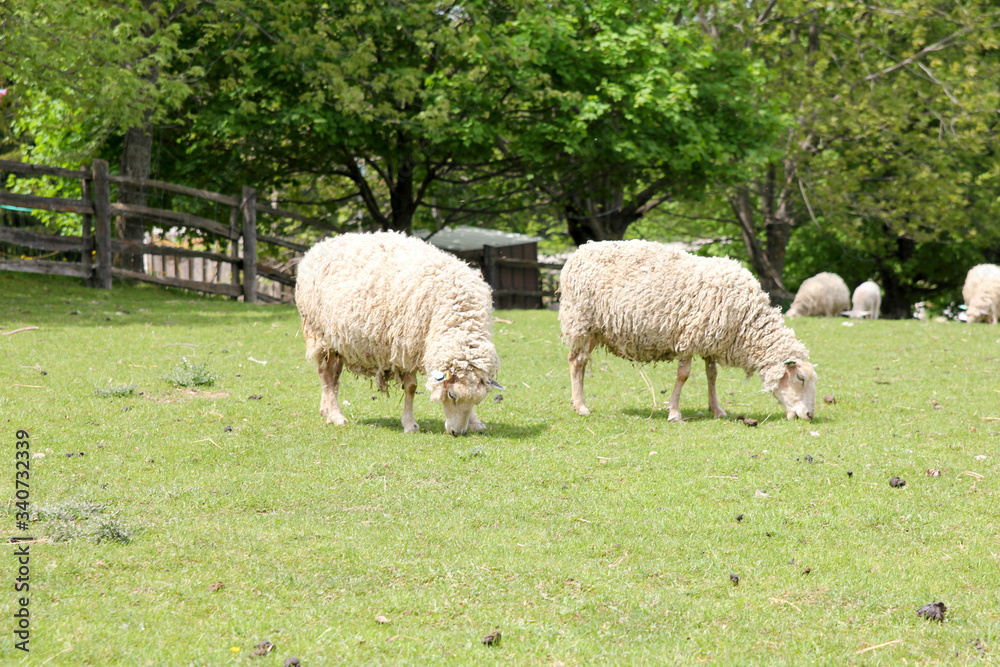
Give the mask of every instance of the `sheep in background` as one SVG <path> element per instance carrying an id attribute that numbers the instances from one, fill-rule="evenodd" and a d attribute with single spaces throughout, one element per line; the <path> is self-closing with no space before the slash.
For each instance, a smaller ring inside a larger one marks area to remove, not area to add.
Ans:
<path id="1" fill-rule="evenodd" d="M 850 307 L 848 287 L 840 276 L 833 273 L 823 272 L 805 280 L 801 285 L 786 315 L 788 317 L 813 316 L 837 316 Z"/>
<path id="2" fill-rule="evenodd" d="M 997 324 L 1000 313 L 1000 267 L 993 264 L 980 264 L 969 270 L 963 289 L 963 298 L 967 307 L 966 316 L 968 322 L 988 322 L 992 324 Z"/>
<path id="3" fill-rule="evenodd" d="M 872 281 L 867 281 L 860 284 L 855 290 L 852 296 L 852 309 L 840 314 L 857 319 L 878 319 L 881 300 L 881 291 L 879 285 Z"/>
<path id="4" fill-rule="evenodd" d="M 617 356 L 639 363 L 679 360 L 676 384 L 669 402 L 669 421 L 682 421 L 679 403 L 682 387 L 689 376 L 693 356 L 705 358 L 710 410 L 717 418 L 726 417 L 716 395 L 717 364 L 760 373 L 765 391 L 770 391 L 785 408 L 787 418 L 814 418 L 817 375 L 808 360 L 808 351 L 783 322 L 780 310 L 769 305 L 769 298 L 749 271 L 732 259 L 698 257 L 647 241 L 588 242 L 571 256 L 560 273 L 561 304 L 559 314 L 563 339 L 569 346 L 572 404 L 579 415 L 590 414 L 584 399 L 584 371 L 594 348 L 601 345 Z"/>
<path id="5" fill-rule="evenodd" d="M 373 376 L 380 391 L 386 391 L 388 381 L 399 380 L 405 392 L 402 422 L 405 433 L 420 431 L 413 415 L 413 398 L 417 387 L 416 372 L 428 375 L 426 386 L 432 400 L 443 403 L 446 431 L 454 435 L 486 429 L 474 411 L 491 387 L 501 388 L 494 379 L 500 364 L 492 340 L 492 293 L 480 274 L 460 260 L 418 239 L 398 233 L 371 234 L 346 234 L 318 243 L 306 253 L 299 264 L 295 300 L 300 313 L 308 357 L 317 363 L 322 385 L 320 412 L 329 424 L 347 424 L 338 401 L 340 371 L 345 367 L 357 374 Z"/>

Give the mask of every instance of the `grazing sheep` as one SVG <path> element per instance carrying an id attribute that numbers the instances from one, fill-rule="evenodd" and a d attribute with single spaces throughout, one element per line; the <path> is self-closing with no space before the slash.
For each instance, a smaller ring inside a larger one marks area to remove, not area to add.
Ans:
<path id="1" fill-rule="evenodd" d="M 872 281 L 867 281 L 860 284 L 855 290 L 852 296 L 852 310 L 845 311 L 841 314 L 851 318 L 858 319 L 878 319 L 881 300 L 881 291 L 879 285 Z"/>
<path id="2" fill-rule="evenodd" d="M 812 316 L 837 316 L 850 307 L 848 287 L 841 277 L 834 273 L 822 272 L 804 281 L 801 285 L 792 304 L 786 314 L 787 317 Z"/>
<path id="3" fill-rule="evenodd" d="M 736 261 L 726 258 L 702 258 L 643 240 L 586 243 L 568 259 L 561 273 L 561 302 L 559 314 L 563 340 L 568 344 L 573 406 L 580 415 L 588 415 L 583 392 L 584 371 L 594 348 L 602 345 L 614 355 L 639 363 L 679 359 L 676 383 L 669 404 L 669 421 L 680 421 L 679 398 L 695 355 L 705 359 L 711 413 L 720 418 L 726 416 L 716 396 L 717 364 L 740 368 L 749 375 L 759 371 L 764 385 L 785 408 L 787 418 L 814 418 L 816 374 L 808 360 L 808 351 L 784 323 L 779 309 L 772 308 L 758 281 Z"/>
<path id="4" fill-rule="evenodd" d="M 968 322 L 988 322 L 992 324 L 997 324 L 1000 313 L 1000 267 L 993 264 L 980 264 L 969 270 L 963 289 L 963 298 L 967 306 L 966 317 Z"/>
<path id="5" fill-rule="evenodd" d="M 301 318 L 308 357 L 317 363 L 322 385 L 320 412 L 329 424 L 347 424 L 338 401 L 339 376 L 344 367 L 357 374 L 374 376 L 379 390 L 386 391 L 387 381 L 400 380 L 405 393 L 402 421 L 405 433 L 420 431 L 413 415 L 413 398 L 417 387 L 416 372 L 425 372 L 431 399 L 443 403 L 446 430 L 453 435 L 486 429 L 474 411 L 491 387 L 503 388 L 494 381 L 500 363 L 491 339 L 492 294 L 480 274 L 458 259 L 418 239 L 397 233 L 369 234 L 345 234 L 319 243 L 306 253 L 299 264 L 295 299 Z"/>

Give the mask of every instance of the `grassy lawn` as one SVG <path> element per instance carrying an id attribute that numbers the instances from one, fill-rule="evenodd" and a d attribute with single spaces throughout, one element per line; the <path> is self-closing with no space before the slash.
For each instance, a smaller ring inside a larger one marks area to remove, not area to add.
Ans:
<path id="1" fill-rule="evenodd" d="M 504 398 L 488 397 L 478 410 L 489 432 L 457 439 L 444 434 L 442 409 L 418 394 L 414 413 L 425 432 L 406 437 L 400 423 L 402 391 L 380 396 L 368 380 L 345 375 L 341 393 L 350 426 L 326 426 L 318 413 L 319 379 L 305 355 L 294 306 L 250 306 L 146 286 L 89 291 L 71 280 L 0 273 L 0 333 L 36 325 L 38 329 L 0 336 L 0 401 L 8 508 L 5 536 L 15 535 L 15 432 L 30 431 L 31 461 L 31 544 L 31 654 L 14 649 L 13 618 L 19 596 L 9 584 L 0 598 L 4 624 L 0 663 L 40 665 L 278 665 L 293 654 L 305 665 L 377 663 L 396 664 L 884 664 L 1000 662 L 1000 327 L 954 323 L 798 319 L 792 324 L 811 352 L 821 380 L 816 421 L 786 421 L 776 400 L 734 369 L 719 369 L 720 397 L 730 419 L 710 419 L 703 365 L 698 361 L 682 396 L 683 424 L 667 423 L 666 404 L 677 364 L 645 367 L 657 404 L 635 366 L 598 351 L 585 387 L 592 415 L 579 418 L 570 407 L 567 360 L 555 312 L 500 311 L 495 328 Z M 917 608 L 940 599 L 949 607 L 943 624 L 918 617 Z M 10 582 L 17 572 L 14 544 L 0 567 Z M 262 658 L 248 656 L 265 638 L 276 648 Z M 499 647 L 480 643 L 496 627 L 503 633 Z M 194 375 L 211 385 L 175 386 Z M 755 429 L 735 420 L 740 414 L 760 421 Z"/>

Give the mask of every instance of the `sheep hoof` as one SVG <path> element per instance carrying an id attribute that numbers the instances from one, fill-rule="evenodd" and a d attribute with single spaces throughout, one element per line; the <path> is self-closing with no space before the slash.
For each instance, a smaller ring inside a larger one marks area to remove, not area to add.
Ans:
<path id="1" fill-rule="evenodd" d="M 721 419 L 726 418 L 729 416 L 728 415 L 724 410 L 720 408 L 717 412 L 714 412 L 715 417 Z"/>
<path id="2" fill-rule="evenodd" d="M 575 411 L 582 416 L 586 416 L 590 414 L 590 410 L 584 405 L 574 406 Z"/>
<path id="3" fill-rule="evenodd" d="M 419 425 L 415 422 L 409 424 L 404 424 L 404 433 L 419 433 L 420 429 Z"/>
<path id="4" fill-rule="evenodd" d="M 680 412 L 671 411 L 668 417 L 668 421 L 673 422 L 682 422 L 683 420 L 682 416 Z"/>
<path id="5" fill-rule="evenodd" d="M 326 423 L 341 426 L 348 424 L 347 418 L 342 415 L 331 415 L 326 417 Z"/>

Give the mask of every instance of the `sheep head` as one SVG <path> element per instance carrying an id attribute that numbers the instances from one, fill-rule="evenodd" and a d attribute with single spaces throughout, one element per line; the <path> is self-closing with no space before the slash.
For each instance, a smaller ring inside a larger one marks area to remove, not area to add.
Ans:
<path id="1" fill-rule="evenodd" d="M 431 373 L 426 385 L 432 400 L 441 402 L 445 416 L 445 430 L 453 436 L 466 434 L 474 407 L 483 400 L 491 388 L 504 388 L 486 373 L 477 369 L 456 371 L 437 371 Z"/>
<path id="2" fill-rule="evenodd" d="M 976 304 L 975 300 L 969 306 L 966 311 L 966 321 L 970 323 L 985 322 L 992 324 L 997 324 L 997 318 L 990 304 Z"/>
<path id="3" fill-rule="evenodd" d="M 789 360 L 766 369 L 764 373 L 765 388 L 770 389 L 779 402 L 785 407 L 787 419 L 801 418 L 812 420 L 815 413 L 815 399 L 817 375 L 813 365 L 806 361 L 794 359 Z"/>

